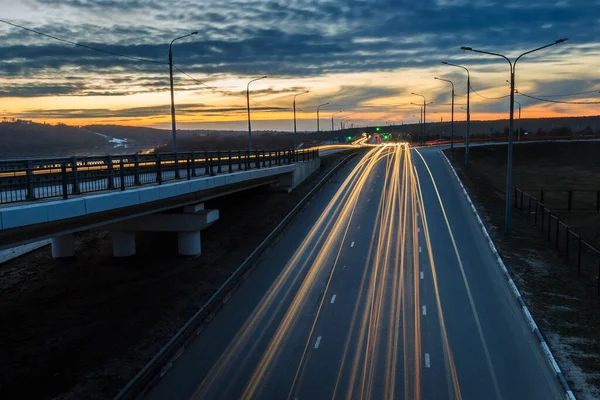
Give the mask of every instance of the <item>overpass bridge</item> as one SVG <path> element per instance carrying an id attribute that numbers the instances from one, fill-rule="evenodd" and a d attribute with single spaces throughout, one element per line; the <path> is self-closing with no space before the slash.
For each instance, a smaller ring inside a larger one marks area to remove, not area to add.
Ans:
<path id="1" fill-rule="evenodd" d="M 52 253 L 54 257 L 71 257 L 74 253 L 74 232 L 99 228 L 111 231 L 113 235 L 113 252 L 116 257 L 135 255 L 135 233 L 143 231 L 165 231 L 177 233 L 179 254 L 194 256 L 201 253 L 200 232 L 219 219 L 218 210 L 206 210 L 203 205 L 206 200 L 261 186 L 270 186 L 278 190 L 292 190 L 320 166 L 319 149 L 298 150 L 282 149 L 276 150 L 197 152 L 118 156 L 9 160 L 0 161 L 0 250 L 47 239 L 52 240 Z"/>

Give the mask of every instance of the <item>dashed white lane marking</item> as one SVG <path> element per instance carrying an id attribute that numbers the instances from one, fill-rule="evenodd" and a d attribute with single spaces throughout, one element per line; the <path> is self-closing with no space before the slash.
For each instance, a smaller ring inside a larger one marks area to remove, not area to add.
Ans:
<path id="1" fill-rule="evenodd" d="M 346 267 L 346 265 L 344 265 L 343 268 L 344 270 Z"/>
<path id="2" fill-rule="evenodd" d="M 335 302 L 336 298 L 336 294 L 334 294 L 331 299 L 331 304 L 333 304 Z"/>
<path id="3" fill-rule="evenodd" d="M 429 353 L 425 353 L 425 366 L 426 368 L 430 368 L 430 358 Z M 319 338 L 320 340 L 320 337 Z"/>
<path id="4" fill-rule="evenodd" d="M 424 279 L 424 274 L 421 270 L 420 275 L 420 279 Z"/>
<path id="5" fill-rule="evenodd" d="M 417 228 L 418 232 L 422 231 L 420 229 L 420 227 Z"/>
<path id="6" fill-rule="evenodd" d="M 314 348 L 314 349 L 318 349 L 321 339 L 321 336 L 318 336 L 315 343 Z"/>
<path id="7" fill-rule="evenodd" d="M 351 244 L 351 248 L 353 248 L 355 243 L 354 240 Z"/>
<path id="8" fill-rule="evenodd" d="M 427 313 L 427 309 L 425 305 L 423 305 L 422 308 L 422 314 L 425 316 Z"/>
<path id="9" fill-rule="evenodd" d="M 423 252 L 422 251 L 422 247 L 420 245 L 419 247 L 419 253 Z"/>
<path id="10" fill-rule="evenodd" d="M 357 230 L 361 229 L 360 228 L 360 225 L 358 225 Z"/>
<path id="11" fill-rule="evenodd" d="M 369 199 L 368 197 L 367 202 L 370 202 L 370 198 Z"/>

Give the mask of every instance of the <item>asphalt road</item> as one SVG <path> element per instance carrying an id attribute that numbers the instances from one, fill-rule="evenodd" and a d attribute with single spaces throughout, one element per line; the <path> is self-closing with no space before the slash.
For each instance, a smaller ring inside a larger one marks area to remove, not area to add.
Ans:
<path id="1" fill-rule="evenodd" d="M 448 166 L 435 148 L 409 151 L 398 146 L 381 146 L 344 166 L 262 258 L 254 271 L 194 342 L 149 392 L 148 399 L 236 399 L 243 398 L 276 399 L 374 398 L 435 399 L 544 399 L 565 398 L 503 277 Z"/>

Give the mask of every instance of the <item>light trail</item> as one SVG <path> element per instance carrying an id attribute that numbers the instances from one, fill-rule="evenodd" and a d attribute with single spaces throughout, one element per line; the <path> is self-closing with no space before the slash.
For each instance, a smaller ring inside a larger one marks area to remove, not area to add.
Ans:
<path id="1" fill-rule="evenodd" d="M 334 303 L 337 294 L 329 288 L 339 265 L 346 266 L 347 262 L 340 259 L 344 252 L 364 251 L 367 241 L 349 235 L 357 235 L 358 228 L 350 230 L 354 220 L 360 217 L 368 243 L 368 250 L 359 263 L 352 265 L 352 271 L 360 270 L 360 280 L 344 295 L 344 301 L 354 301 L 347 331 L 342 332 L 343 349 L 331 389 L 322 388 L 334 398 L 395 398 L 420 399 L 424 365 L 421 341 L 421 318 L 427 318 L 421 307 L 419 286 L 423 268 L 420 264 L 418 213 L 422 215 L 429 260 L 432 266 L 449 386 L 454 398 L 461 399 L 457 376 L 446 336 L 422 199 L 412 159 L 412 153 L 407 144 L 387 144 L 373 147 L 357 162 L 272 285 L 196 390 L 192 398 L 230 398 L 234 383 L 243 378 L 244 387 L 240 399 L 264 398 L 266 389 L 271 390 L 270 379 L 275 379 L 278 365 L 295 365 L 295 372 L 287 393 L 287 399 L 300 398 L 309 372 L 316 368 L 323 330 L 318 327 L 327 322 L 321 317 L 324 308 Z M 281 359 L 285 348 L 302 347 L 297 360 Z M 366 199 L 378 194 L 377 207 L 368 203 Z M 305 332 L 300 340 L 291 333 Z M 366 226 L 364 212 L 368 212 L 369 221 Z"/>

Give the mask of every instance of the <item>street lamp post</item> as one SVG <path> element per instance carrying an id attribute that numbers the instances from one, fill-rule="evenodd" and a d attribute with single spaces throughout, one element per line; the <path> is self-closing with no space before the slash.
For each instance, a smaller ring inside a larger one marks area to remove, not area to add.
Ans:
<path id="1" fill-rule="evenodd" d="M 557 44 L 564 43 L 569 39 L 563 38 L 554 42 L 526 52 L 518 56 L 513 62 L 504 55 L 475 49 L 463 46 L 460 50 L 468 51 L 500 57 L 504 59 L 509 63 L 510 71 L 510 84 L 511 88 L 510 99 L 510 114 L 509 135 L 507 157 L 506 190 L 505 197 L 505 233 L 511 233 L 512 225 L 512 211 L 511 207 L 512 197 L 512 172 L 513 150 L 514 107 L 514 103 L 515 71 L 516 65 L 520 58 L 526 55 L 546 48 Z"/>
<path id="2" fill-rule="evenodd" d="M 248 125 L 249 145 L 249 151 L 252 151 L 252 147 L 251 126 L 251 120 L 250 107 L 249 86 L 252 82 L 266 78 L 268 77 L 266 76 L 262 76 L 262 77 L 254 79 L 249 81 L 247 85 L 247 105 Z"/>
<path id="3" fill-rule="evenodd" d="M 517 103 L 519 111 L 518 119 L 519 123 L 518 133 L 518 137 L 517 141 L 520 141 L 521 126 L 520 122 L 521 116 L 521 103 L 515 100 L 513 101 L 516 103 Z M 505 81 L 510 85 L 510 81 L 508 80 Z M 518 94 L 518 89 L 516 91 Z"/>
<path id="4" fill-rule="evenodd" d="M 329 105 L 329 103 L 324 103 L 317 106 L 317 133 L 320 132 L 320 128 L 319 123 L 320 125 L 319 111 L 320 107 L 327 105 Z"/>
<path id="5" fill-rule="evenodd" d="M 420 139 L 422 134 L 424 133 L 423 126 L 423 106 L 424 105 L 412 102 L 411 103 L 411 104 L 416 105 L 420 107 L 420 117 L 419 124 L 420 124 L 419 128 L 420 128 L 418 133 L 417 136 L 417 143 L 420 143 Z"/>
<path id="6" fill-rule="evenodd" d="M 443 81 L 448 82 L 452 85 L 452 90 L 451 97 L 452 95 L 451 108 L 451 150 L 453 149 L 454 145 L 454 103 L 455 93 L 454 84 L 453 82 L 449 80 L 436 77 L 433 78 L 439 80 Z"/>
<path id="7" fill-rule="evenodd" d="M 470 71 L 466 67 L 459 65 L 450 63 L 443 61 L 442 64 L 456 67 L 464 69 L 467 73 L 467 111 L 466 109 L 467 117 L 467 122 L 465 142 L 465 167 L 468 168 L 469 164 L 469 153 L 470 131 Z"/>
<path id="8" fill-rule="evenodd" d="M 178 37 L 172 40 L 169 47 L 169 57 L 168 57 L 170 72 L 170 86 L 171 108 L 172 130 L 172 149 L 175 154 L 175 177 L 179 179 L 179 171 L 177 167 L 178 161 L 177 157 L 176 134 L 176 122 L 175 113 L 174 94 L 173 71 L 173 67 L 172 46 L 175 41 L 194 35 L 199 33 L 195 31 L 186 35 Z"/>
<path id="9" fill-rule="evenodd" d="M 423 129 L 423 136 L 422 140 L 424 140 L 424 138 L 426 135 L 426 104 L 426 100 L 425 96 L 413 92 L 412 95 L 419 96 L 423 98 L 423 125 L 422 123 Z"/>
<path id="10" fill-rule="evenodd" d="M 331 129 L 333 133 L 334 130 L 334 115 L 343 111 L 336 111 L 338 112 L 334 112 L 331 116 Z"/>
<path id="11" fill-rule="evenodd" d="M 296 145 L 297 147 L 296 140 L 297 129 L 296 118 L 296 97 L 300 95 L 309 93 L 309 91 L 305 91 L 305 92 L 298 93 L 294 95 L 293 100 L 293 105 L 294 129 L 293 142 L 294 150 L 296 150 Z"/>

